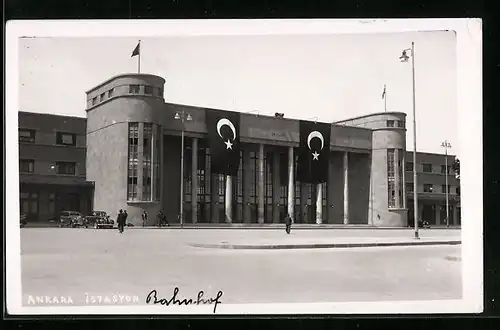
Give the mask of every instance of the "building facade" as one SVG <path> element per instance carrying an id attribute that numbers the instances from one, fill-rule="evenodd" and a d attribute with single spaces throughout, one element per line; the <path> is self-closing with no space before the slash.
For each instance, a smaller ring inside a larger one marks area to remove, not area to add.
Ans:
<path id="1" fill-rule="evenodd" d="M 59 212 L 63 210 L 79 211 L 85 213 L 92 209 L 93 191 L 93 184 L 86 181 L 85 161 L 86 155 L 86 119 L 82 118 L 31 113 L 27 112 L 19 112 L 19 155 L 20 211 L 28 216 L 28 221 L 46 221 L 56 217 Z"/>
<path id="2" fill-rule="evenodd" d="M 40 208 L 48 200 L 39 193 L 28 200 L 37 200 L 38 216 L 43 218 L 62 208 L 82 211 L 103 210 L 115 218 L 119 209 L 127 209 L 130 223 L 141 226 L 143 210 L 149 214 L 149 226 L 157 223 L 156 214 L 162 209 L 170 222 L 193 225 L 212 224 L 264 224 L 281 223 L 288 212 L 295 223 L 320 224 L 343 224 L 406 227 L 413 219 L 411 152 L 406 152 L 406 114 L 398 112 L 377 113 L 331 124 L 330 159 L 327 182 L 317 185 L 298 182 L 296 176 L 299 140 L 299 121 L 285 118 L 280 114 L 274 117 L 241 112 L 239 129 L 241 148 L 238 176 L 232 177 L 212 173 L 204 108 L 164 102 L 164 78 L 147 74 L 123 74 L 105 81 L 87 92 L 87 119 L 47 115 L 20 113 L 20 138 L 25 139 L 29 130 L 37 132 L 37 143 L 25 141 L 20 144 L 20 168 L 29 168 L 29 160 L 34 159 L 36 165 L 31 173 L 21 173 L 21 191 L 44 191 L 45 196 L 61 196 L 57 205 Z M 441 190 L 445 178 L 441 171 L 444 155 L 419 153 L 417 159 L 419 174 L 419 216 L 433 224 L 442 224 L 445 195 Z M 459 224 L 459 183 L 450 172 L 449 179 L 452 224 Z M 60 146 L 61 133 L 74 133 L 74 144 Z M 75 163 L 74 175 L 62 171 L 64 162 Z M 26 188 L 26 176 L 40 184 Z M 76 205 L 76 198 L 70 190 L 78 192 L 80 204 Z M 181 207 L 181 181 L 183 218 L 179 218 Z M 53 192 L 54 187 L 67 189 Z M 449 155 L 449 165 L 455 159 Z M 49 168 L 57 173 L 45 173 Z M 45 150 L 55 148 L 52 154 Z"/>

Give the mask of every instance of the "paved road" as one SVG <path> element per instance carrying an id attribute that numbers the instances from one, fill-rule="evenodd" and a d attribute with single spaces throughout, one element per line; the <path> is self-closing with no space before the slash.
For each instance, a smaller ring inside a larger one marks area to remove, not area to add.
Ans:
<path id="1" fill-rule="evenodd" d="M 447 299 L 461 298 L 461 275 L 460 246 L 429 246 L 308 250 L 230 250 L 208 249 L 191 247 L 187 243 L 198 240 L 222 241 L 252 235 L 289 239 L 282 231 L 206 230 L 159 230 L 137 229 L 129 230 L 121 235 L 115 230 L 73 229 L 46 228 L 42 229 L 21 229 L 22 278 L 23 294 L 26 303 L 27 295 L 70 295 L 76 304 L 82 303 L 87 295 L 109 295 L 118 294 L 139 295 L 141 303 L 152 289 L 157 289 L 160 296 L 171 297 L 174 286 L 180 288 L 179 296 L 185 297 L 196 296 L 199 290 L 204 290 L 207 296 L 215 296 L 218 290 L 223 290 L 222 303 L 357 301 Z M 345 237 L 406 235 L 413 234 L 409 231 L 386 230 L 293 231 L 293 235 L 316 235 L 320 237 L 333 234 Z M 439 230 L 439 236 L 459 237 L 459 231 Z M 422 235 L 433 235 L 430 230 Z"/>

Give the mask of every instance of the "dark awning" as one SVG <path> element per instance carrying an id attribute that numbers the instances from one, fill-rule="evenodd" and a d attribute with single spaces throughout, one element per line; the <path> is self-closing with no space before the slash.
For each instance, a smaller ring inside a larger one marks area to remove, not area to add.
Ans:
<path id="1" fill-rule="evenodd" d="M 93 187 L 95 182 L 90 181 L 86 181 L 84 177 L 61 176 L 49 175 L 20 175 L 20 184 L 53 185 L 76 186 L 89 187 Z"/>

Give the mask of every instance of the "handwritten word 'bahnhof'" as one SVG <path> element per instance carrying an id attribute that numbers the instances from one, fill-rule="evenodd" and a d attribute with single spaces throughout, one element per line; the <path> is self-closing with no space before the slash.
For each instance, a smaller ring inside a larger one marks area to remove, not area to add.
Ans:
<path id="1" fill-rule="evenodd" d="M 203 299 L 204 294 L 203 290 L 199 291 L 196 299 L 186 299 L 178 300 L 177 296 L 179 292 L 179 287 L 174 287 L 173 294 L 170 299 L 166 298 L 157 298 L 157 290 L 152 290 L 148 295 L 146 299 L 146 304 L 157 304 L 169 306 L 170 305 L 191 305 L 210 304 L 214 304 L 214 308 L 213 312 L 216 312 L 217 305 L 221 303 L 220 299 L 224 293 L 219 290 L 215 298 Z"/>

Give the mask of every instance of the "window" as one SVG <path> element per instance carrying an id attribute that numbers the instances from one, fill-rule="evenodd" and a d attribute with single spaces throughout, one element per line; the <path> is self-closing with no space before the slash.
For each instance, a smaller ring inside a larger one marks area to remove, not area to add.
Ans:
<path id="1" fill-rule="evenodd" d="M 413 164 L 414 166 L 413 162 L 408 162 L 407 161 L 405 170 L 408 171 L 413 171 Z"/>
<path id="2" fill-rule="evenodd" d="M 433 192 L 433 185 L 431 184 L 424 184 L 423 187 L 424 188 L 424 192 L 428 192 L 429 193 Z"/>
<path id="3" fill-rule="evenodd" d="M 97 104 L 97 97 L 94 97 L 92 100 L 92 104 L 93 106 Z"/>
<path id="4" fill-rule="evenodd" d="M 155 88 L 155 90 L 156 96 L 161 97 L 163 97 L 163 91 L 161 87 L 159 87 Z"/>
<path id="5" fill-rule="evenodd" d="M 28 143 L 34 143 L 35 141 L 36 131 L 31 129 L 19 129 L 19 142 Z"/>
<path id="6" fill-rule="evenodd" d="M 20 194 L 20 201 L 21 213 L 28 214 L 26 215 L 33 214 L 35 215 L 38 214 L 38 193 L 36 192 L 30 191 L 32 192 L 21 191 Z"/>
<path id="7" fill-rule="evenodd" d="M 388 208 L 392 208 L 396 207 L 396 200 L 395 196 L 396 192 L 395 177 L 395 149 L 388 149 L 387 152 L 387 161 L 388 189 Z"/>
<path id="8" fill-rule="evenodd" d="M 460 187 L 456 187 L 456 194 L 459 195 L 460 195 Z"/>
<path id="9" fill-rule="evenodd" d="M 56 165 L 57 170 L 57 174 L 70 175 L 75 175 L 76 173 L 76 163 L 74 162 L 57 162 Z"/>
<path id="10" fill-rule="evenodd" d="M 393 120 L 387 120 L 387 127 L 394 127 L 395 121 Z"/>
<path id="11" fill-rule="evenodd" d="M 48 213 L 53 216 L 54 214 L 55 216 L 55 201 L 56 197 L 54 192 L 50 192 L 52 193 L 49 193 Z"/>
<path id="12" fill-rule="evenodd" d="M 56 143 L 60 145 L 70 145 L 75 146 L 76 144 L 76 134 L 72 133 L 57 132 L 56 135 Z"/>
<path id="13" fill-rule="evenodd" d="M 450 170 L 451 168 L 449 165 L 447 169 L 446 166 L 447 165 L 441 165 L 441 174 L 446 174 L 446 173 L 450 174 Z M 447 170 L 448 168 L 448 172 Z"/>
<path id="14" fill-rule="evenodd" d="M 145 87 L 144 85 L 144 93 L 148 95 L 153 95 L 153 87 L 151 86 L 146 85 Z"/>
<path id="15" fill-rule="evenodd" d="M 100 100 L 101 102 L 104 101 L 105 97 L 105 93 L 101 93 L 103 94 L 100 94 Z"/>
<path id="16" fill-rule="evenodd" d="M 113 88 L 109 90 L 108 93 L 108 98 L 111 98 L 113 95 L 114 89 Z"/>
<path id="17" fill-rule="evenodd" d="M 127 200 L 136 200 L 138 196 L 137 191 L 138 179 L 137 181 L 138 171 L 138 123 L 129 123 L 129 142 L 128 165 L 127 188 Z"/>
<path id="18" fill-rule="evenodd" d="M 410 193 L 414 191 L 413 183 L 407 183 L 405 184 L 406 190 L 407 191 L 405 192 Z"/>
<path id="19" fill-rule="evenodd" d="M 129 88 L 129 93 L 132 94 L 138 94 L 140 91 L 140 86 L 138 85 L 130 85 Z"/>
<path id="20" fill-rule="evenodd" d="M 34 160 L 30 160 L 22 159 L 20 162 L 19 172 L 22 173 L 33 173 L 34 171 Z"/>
<path id="21" fill-rule="evenodd" d="M 446 185 L 441 185 L 441 191 L 442 193 L 446 193 Z M 448 193 L 450 193 L 450 185 L 448 185 Z"/>
<path id="22" fill-rule="evenodd" d="M 423 163 L 422 165 L 423 167 L 423 172 L 426 173 L 432 173 L 432 164 Z"/>
<path id="23" fill-rule="evenodd" d="M 145 123 L 143 130 L 143 168 L 142 201 L 150 201 L 152 196 L 151 184 L 152 178 L 152 141 L 153 125 L 150 123 Z M 186 156 L 188 151 L 186 147 L 185 154 Z"/>
<path id="24" fill-rule="evenodd" d="M 397 121 L 397 126 L 401 128 L 404 128 L 405 126 L 405 121 L 399 120 L 401 121 Z"/>

